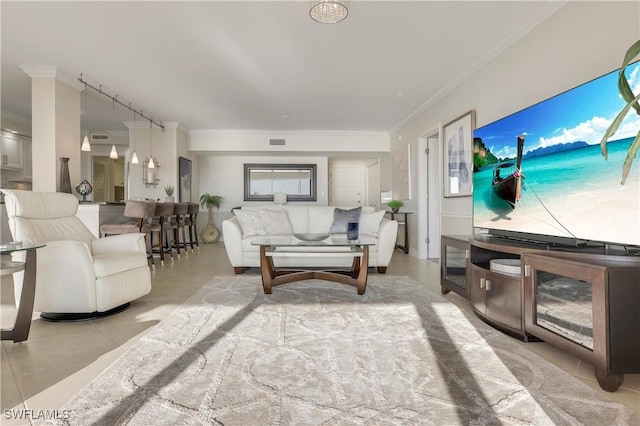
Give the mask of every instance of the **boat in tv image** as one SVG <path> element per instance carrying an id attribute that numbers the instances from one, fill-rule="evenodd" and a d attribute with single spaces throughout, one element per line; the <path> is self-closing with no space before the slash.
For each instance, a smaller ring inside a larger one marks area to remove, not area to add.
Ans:
<path id="1" fill-rule="evenodd" d="M 491 233 L 570 245 L 610 244 L 628 247 L 633 251 L 640 249 L 640 159 L 633 162 L 625 179 L 620 179 L 633 141 L 640 130 L 640 116 L 632 107 L 607 145 L 607 159 L 603 155 L 600 143 L 613 120 L 626 104 L 618 92 L 618 70 L 474 130 L 473 177 L 473 226 Z M 640 92 L 640 61 L 626 67 L 627 78 L 634 93 Z"/>
<path id="2" fill-rule="evenodd" d="M 523 176 L 521 168 L 522 155 L 524 144 L 524 136 L 522 135 L 517 137 L 517 155 L 515 165 L 513 162 L 501 163 L 496 166 L 493 172 L 492 187 L 497 197 L 507 202 L 512 209 L 515 208 L 516 203 L 520 198 Z"/>

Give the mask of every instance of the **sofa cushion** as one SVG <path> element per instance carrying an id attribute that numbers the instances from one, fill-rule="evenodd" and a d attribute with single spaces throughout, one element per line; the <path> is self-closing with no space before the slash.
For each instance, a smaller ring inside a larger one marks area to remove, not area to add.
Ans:
<path id="1" fill-rule="evenodd" d="M 234 213 L 242 230 L 243 237 L 254 235 L 266 235 L 267 233 L 265 228 L 261 217 L 258 211 L 254 210 L 246 209 L 235 209 Z"/>
<path id="2" fill-rule="evenodd" d="M 258 211 L 262 220 L 263 225 L 267 235 L 289 235 L 293 234 L 292 228 L 286 211 L 282 209 L 261 208 Z"/>
<path id="3" fill-rule="evenodd" d="M 335 208 L 333 218 L 333 222 L 331 226 L 329 231 L 331 234 L 340 233 L 347 233 L 347 224 L 351 222 L 359 222 L 361 213 L 361 207 L 357 207 L 357 208 L 346 210 L 338 208 Z"/>
<path id="4" fill-rule="evenodd" d="M 382 210 L 374 212 L 362 212 L 360 216 L 359 225 L 359 233 L 365 234 L 373 236 L 377 236 L 379 227 L 382 220 L 385 214 L 385 211 Z"/>
<path id="5" fill-rule="evenodd" d="M 329 230 L 333 221 L 334 207 L 332 206 L 309 206 L 308 221 L 308 229 L 304 232 L 315 233 L 329 233 Z"/>

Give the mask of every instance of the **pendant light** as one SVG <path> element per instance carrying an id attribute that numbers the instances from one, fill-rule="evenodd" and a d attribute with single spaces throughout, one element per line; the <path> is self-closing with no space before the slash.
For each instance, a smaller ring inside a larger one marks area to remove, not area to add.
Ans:
<path id="1" fill-rule="evenodd" d="M 155 167 L 152 151 L 152 120 L 150 120 L 150 158 L 148 168 L 150 169 L 154 169 Z"/>
<path id="2" fill-rule="evenodd" d="M 135 142 L 136 122 L 136 112 L 134 109 L 134 115 L 133 132 L 132 136 L 133 152 L 131 160 L 132 165 L 133 164 L 139 164 L 138 158 L 135 149 Z"/>
<path id="3" fill-rule="evenodd" d="M 81 151 L 88 152 L 92 151 L 91 150 L 91 147 L 88 139 L 88 135 L 86 134 L 85 134 L 81 147 Z"/>
<path id="4" fill-rule="evenodd" d="M 81 151 L 85 152 L 89 152 L 91 151 L 91 147 L 88 138 L 88 132 L 86 132 L 81 147 Z M 85 102 L 84 101 L 85 107 L 86 110 L 87 106 L 87 85 L 85 84 L 84 96 Z"/>
<path id="5" fill-rule="evenodd" d="M 118 159 L 118 156 L 115 144 L 112 144 L 111 152 L 109 157 L 112 159 Z M 115 100 L 113 100 L 112 102 L 113 118 L 114 123 L 115 121 Z M 116 96 L 116 101 L 117 99 L 117 94 Z"/>

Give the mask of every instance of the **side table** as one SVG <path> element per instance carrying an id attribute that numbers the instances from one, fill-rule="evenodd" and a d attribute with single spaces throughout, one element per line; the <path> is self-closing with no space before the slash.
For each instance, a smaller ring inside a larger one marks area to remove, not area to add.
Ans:
<path id="1" fill-rule="evenodd" d="M 395 220 L 395 217 L 398 216 L 398 223 L 400 226 L 404 225 L 404 245 L 396 245 L 396 248 L 399 248 L 403 250 L 405 254 L 409 254 L 409 234 L 408 215 L 414 212 L 400 212 L 386 211 L 386 214 L 390 215 L 390 220 Z"/>
<path id="2" fill-rule="evenodd" d="M 19 272 L 24 270 L 24 276 L 20 302 L 18 308 L 16 319 L 12 329 L 2 329 L 0 333 L 1 340 L 12 340 L 16 343 L 24 341 L 28 338 L 32 318 L 36 285 L 36 281 L 37 249 L 45 246 L 45 244 L 38 244 L 25 243 L 17 245 L 11 245 L 0 247 L 0 255 L 6 255 L 20 251 L 26 251 L 26 258 L 24 262 L 10 261 L 2 261 L 0 267 L 0 275 L 3 276 Z"/>

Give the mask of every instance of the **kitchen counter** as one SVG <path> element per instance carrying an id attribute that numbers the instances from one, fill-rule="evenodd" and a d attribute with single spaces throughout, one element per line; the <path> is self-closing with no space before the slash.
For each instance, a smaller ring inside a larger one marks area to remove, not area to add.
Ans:
<path id="1" fill-rule="evenodd" d="M 131 220 L 125 217 L 124 216 L 124 211 L 125 203 L 115 202 L 102 202 L 98 203 L 88 202 L 88 203 L 79 203 L 77 215 L 83 222 L 98 239 L 100 236 L 100 225 L 107 223 L 122 223 Z"/>

